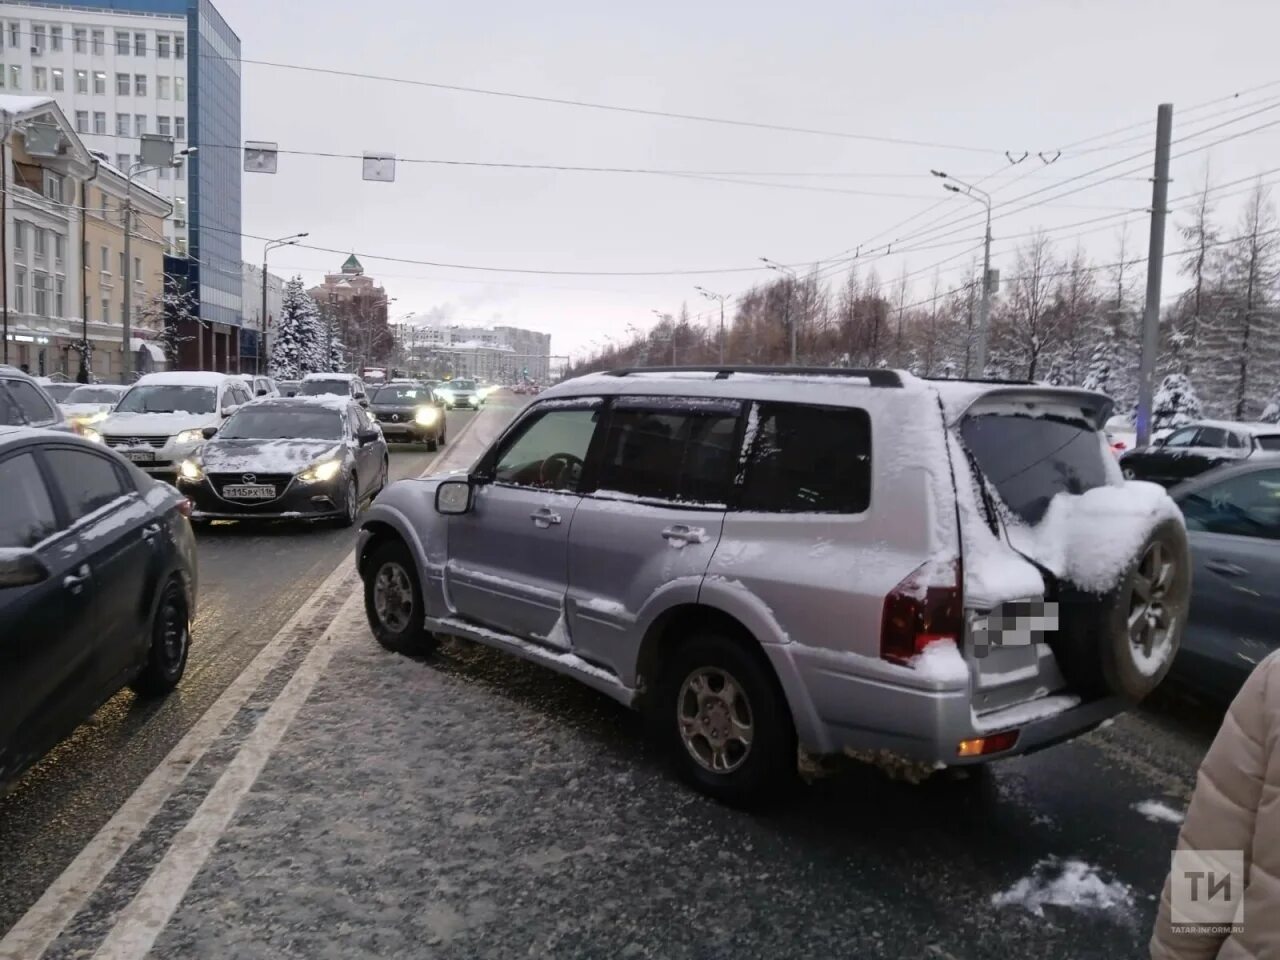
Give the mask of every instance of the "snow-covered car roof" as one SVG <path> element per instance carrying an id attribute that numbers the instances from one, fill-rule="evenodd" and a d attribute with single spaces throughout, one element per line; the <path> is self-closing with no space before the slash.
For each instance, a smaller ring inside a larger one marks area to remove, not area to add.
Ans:
<path id="1" fill-rule="evenodd" d="M 258 408 L 266 407 L 279 408 L 304 407 L 320 407 L 341 412 L 346 410 L 354 401 L 348 396 L 330 395 L 283 397 L 268 397 L 258 398 L 243 406 Z"/>
<path id="2" fill-rule="evenodd" d="M 219 386 L 226 382 L 237 379 L 237 375 L 206 371 L 170 371 L 146 374 L 140 377 L 134 385 L 174 385 L 197 386 Z"/>
<path id="3" fill-rule="evenodd" d="M 1280 424 L 1275 424 L 1252 422 L 1241 422 L 1217 420 L 1198 420 L 1185 425 L 1189 427 L 1208 427 L 1222 429 L 1229 432 L 1254 436 L 1280 434 Z"/>
<path id="4" fill-rule="evenodd" d="M 352 381 L 361 379 L 358 375 L 350 373 L 341 373 L 337 372 L 329 373 L 314 372 L 303 375 L 302 382 L 321 380 L 333 380 Z"/>

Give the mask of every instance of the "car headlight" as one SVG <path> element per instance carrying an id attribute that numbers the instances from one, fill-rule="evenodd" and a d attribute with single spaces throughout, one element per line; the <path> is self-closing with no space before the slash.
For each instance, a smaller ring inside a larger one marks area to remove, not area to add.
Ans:
<path id="1" fill-rule="evenodd" d="M 175 436 L 174 441 L 178 444 L 182 444 L 197 443 L 203 440 L 203 433 L 201 429 L 189 429 L 180 432 Z"/>
<path id="2" fill-rule="evenodd" d="M 92 442 L 99 443 L 104 443 L 101 434 L 97 431 L 86 425 L 82 424 L 79 429 L 79 435 Z"/>
<path id="3" fill-rule="evenodd" d="M 299 480 L 306 482 L 324 482 L 332 479 L 342 470 L 342 460 L 332 459 L 313 464 L 298 475 Z"/>
<path id="4" fill-rule="evenodd" d="M 426 426 L 430 426 L 435 424 L 439 418 L 439 412 L 435 407 L 426 406 L 417 408 L 415 414 L 415 422 L 420 425 Z"/>
<path id="5" fill-rule="evenodd" d="M 198 481 L 202 479 L 204 475 L 201 465 L 190 459 L 182 461 L 179 467 L 179 474 L 182 479 L 193 481 Z"/>

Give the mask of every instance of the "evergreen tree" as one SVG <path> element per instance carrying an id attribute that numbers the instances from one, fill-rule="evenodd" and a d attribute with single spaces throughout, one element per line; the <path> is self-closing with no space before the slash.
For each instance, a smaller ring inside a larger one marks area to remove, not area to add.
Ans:
<path id="1" fill-rule="evenodd" d="M 1189 378 L 1184 373 L 1170 373 L 1163 378 L 1153 398 L 1151 430 L 1155 431 L 1167 428 L 1175 428 L 1195 421 L 1203 417 L 1201 403 Z"/>
<path id="2" fill-rule="evenodd" d="M 271 350 L 270 369 L 272 376 L 281 379 L 298 379 L 308 373 L 325 371 L 329 367 L 330 351 L 327 329 L 321 318 L 315 301 L 306 293 L 301 277 L 297 276 L 288 281 L 285 287 L 282 305 Z"/>

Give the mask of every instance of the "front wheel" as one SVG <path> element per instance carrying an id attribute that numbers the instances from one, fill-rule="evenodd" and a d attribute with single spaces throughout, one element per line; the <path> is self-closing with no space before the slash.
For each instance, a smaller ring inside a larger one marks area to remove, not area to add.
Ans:
<path id="1" fill-rule="evenodd" d="M 350 474 L 347 480 L 346 487 L 342 502 L 342 512 L 336 519 L 337 525 L 344 528 L 352 526 L 355 522 L 358 515 L 360 503 L 358 495 L 357 479 L 355 474 Z"/>
<path id="2" fill-rule="evenodd" d="M 141 696 L 158 696 L 168 693 L 178 684 L 185 670 L 189 648 L 190 630 L 188 607 L 184 590 L 179 580 L 174 578 L 165 585 L 152 623 L 150 647 L 146 664 L 141 672 L 131 683 L 132 688 Z"/>
<path id="3" fill-rule="evenodd" d="M 390 650 L 405 653 L 427 653 L 436 647 L 436 638 L 424 628 L 425 608 L 413 558 L 404 543 L 398 539 L 384 542 L 376 548 L 366 564 L 364 578 L 366 617 L 379 644 Z"/>
<path id="4" fill-rule="evenodd" d="M 767 661 L 741 643 L 716 633 L 698 633 L 677 649 L 661 676 L 651 718 L 678 775 L 701 791 L 725 803 L 738 806 L 755 806 L 777 799 L 794 781 L 796 769 L 796 738 L 789 710 Z"/>

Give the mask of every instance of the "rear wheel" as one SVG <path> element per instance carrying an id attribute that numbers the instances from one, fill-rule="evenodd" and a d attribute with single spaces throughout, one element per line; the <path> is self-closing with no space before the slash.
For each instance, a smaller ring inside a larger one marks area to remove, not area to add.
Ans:
<path id="1" fill-rule="evenodd" d="M 166 694 L 175 687 L 184 673 L 189 649 L 190 629 L 188 609 L 185 592 L 179 579 L 173 578 L 165 586 L 152 622 L 151 639 L 147 662 L 141 673 L 132 681 L 131 686 L 141 696 L 156 696 Z"/>
<path id="2" fill-rule="evenodd" d="M 425 608 L 413 558 L 403 542 L 396 539 L 385 541 L 376 548 L 366 563 L 364 577 L 366 617 L 376 638 L 387 649 L 404 653 L 426 653 L 435 648 L 437 640 L 424 626 Z"/>
<path id="3" fill-rule="evenodd" d="M 721 801 L 737 806 L 756 806 L 778 798 L 794 781 L 796 766 L 796 738 L 788 707 L 765 660 L 725 635 L 706 631 L 695 635 L 676 649 L 661 678 L 650 718 L 679 776 L 701 791 Z"/>

